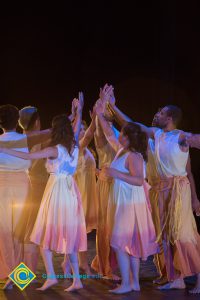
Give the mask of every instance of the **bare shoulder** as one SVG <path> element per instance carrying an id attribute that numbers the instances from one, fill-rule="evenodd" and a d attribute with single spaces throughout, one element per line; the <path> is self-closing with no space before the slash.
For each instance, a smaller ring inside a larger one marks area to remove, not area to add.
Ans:
<path id="1" fill-rule="evenodd" d="M 127 159 L 129 162 L 130 163 L 134 163 L 132 162 L 136 163 L 140 163 L 143 162 L 143 158 L 141 153 L 135 152 L 130 151 L 128 156 Z"/>

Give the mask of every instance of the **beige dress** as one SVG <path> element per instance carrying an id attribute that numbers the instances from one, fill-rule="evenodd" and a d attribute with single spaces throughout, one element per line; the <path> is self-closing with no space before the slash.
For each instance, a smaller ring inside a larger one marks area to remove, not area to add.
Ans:
<path id="1" fill-rule="evenodd" d="M 104 276 L 108 276 L 112 274 L 112 270 L 110 264 L 110 242 L 108 234 L 107 218 L 108 208 L 108 200 L 110 191 L 111 183 L 113 181 L 104 181 L 98 178 L 97 184 L 98 206 L 98 220 L 97 225 L 96 246 L 96 250 L 97 254 L 93 260 L 91 265 L 94 270 L 100 274 Z M 100 148 L 96 147 L 98 155 L 99 161 L 99 167 L 100 169 L 105 166 L 109 166 L 113 160 L 116 153 L 108 142 L 105 146 Z"/>
<path id="2" fill-rule="evenodd" d="M 77 167 L 76 172 L 74 177 L 79 188 L 82 199 L 83 208 L 85 217 L 87 233 L 91 232 L 92 230 L 97 228 L 97 221 L 98 201 L 97 196 L 96 177 L 95 173 L 96 169 L 96 163 L 94 158 L 91 152 L 88 148 L 83 149 L 85 150 L 79 152 L 78 166 Z"/>

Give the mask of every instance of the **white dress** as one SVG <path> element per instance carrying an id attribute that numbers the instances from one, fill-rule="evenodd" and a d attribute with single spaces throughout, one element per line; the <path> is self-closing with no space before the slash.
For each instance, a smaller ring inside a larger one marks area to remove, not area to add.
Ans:
<path id="1" fill-rule="evenodd" d="M 58 159 L 48 159 L 46 164 L 47 170 L 50 174 L 44 193 L 37 217 L 30 239 L 33 242 L 39 245 L 43 248 L 55 251 L 58 253 L 69 254 L 76 252 L 87 250 L 87 240 L 85 220 L 82 204 L 79 192 L 73 176 L 77 166 L 78 156 L 79 151 L 77 147 L 75 147 L 71 157 L 64 146 L 60 145 L 57 145 L 58 153 Z"/>
<path id="2" fill-rule="evenodd" d="M 111 238 L 110 244 L 114 249 L 118 249 L 131 255 L 138 258 L 147 259 L 148 256 L 157 253 L 159 250 L 156 241 L 156 236 L 151 214 L 148 203 L 147 194 L 145 191 L 145 182 L 143 186 L 137 186 L 129 184 L 119 179 L 114 179 L 110 192 L 108 207 L 108 226 Z M 126 160 L 130 153 L 129 151 L 120 156 L 120 149 L 110 167 L 127 174 L 129 172 L 125 166 Z"/>

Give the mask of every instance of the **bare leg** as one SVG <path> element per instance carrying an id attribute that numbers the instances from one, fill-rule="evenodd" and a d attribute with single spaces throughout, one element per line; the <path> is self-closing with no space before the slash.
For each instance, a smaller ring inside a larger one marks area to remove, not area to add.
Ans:
<path id="1" fill-rule="evenodd" d="M 73 282 L 71 286 L 69 288 L 65 289 L 65 291 L 70 292 L 75 291 L 79 289 L 83 288 L 83 286 L 80 279 L 79 271 L 78 254 L 76 253 L 68 254 L 71 265 L 71 266 L 73 273 Z"/>
<path id="2" fill-rule="evenodd" d="M 63 272 L 66 278 L 71 278 L 71 268 L 70 261 L 68 255 L 65 254 L 64 259 L 64 260 L 61 264 L 61 266 L 63 270 Z"/>
<path id="3" fill-rule="evenodd" d="M 39 290 L 43 291 L 58 283 L 58 280 L 56 278 L 53 265 L 52 258 L 52 252 L 49 250 L 45 250 L 47 249 L 40 248 L 41 253 L 45 266 L 47 274 L 47 279 L 43 285 L 39 288 L 36 289 Z"/>
<path id="4" fill-rule="evenodd" d="M 130 256 L 131 269 L 132 273 L 132 280 L 133 278 L 132 286 L 132 290 L 136 291 L 140 291 L 139 276 L 140 263 L 140 259 L 132 256 Z"/>
<path id="5" fill-rule="evenodd" d="M 163 290 L 176 289 L 185 289 L 186 286 L 185 285 L 183 278 L 182 279 L 181 277 L 177 279 L 164 285 L 158 287 L 159 290 Z"/>
<path id="6" fill-rule="evenodd" d="M 197 281 L 195 286 L 191 291 L 190 289 L 189 293 L 194 294 L 200 294 L 200 273 L 198 274 L 197 275 Z"/>
<path id="7" fill-rule="evenodd" d="M 126 293 L 131 291 L 132 289 L 130 282 L 130 256 L 126 253 L 120 250 L 116 250 L 118 264 L 119 266 L 122 278 L 122 281 L 120 286 L 115 289 L 108 291 L 117 294 L 121 294 Z"/>
<path id="8" fill-rule="evenodd" d="M 87 251 L 83 251 L 85 252 L 79 252 L 79 262 L 80 268 L 84 270 L 84 272 L 88 275 L 92 275 L 91 271 L 90 270 L 89 263 L 88 265 Z"/>

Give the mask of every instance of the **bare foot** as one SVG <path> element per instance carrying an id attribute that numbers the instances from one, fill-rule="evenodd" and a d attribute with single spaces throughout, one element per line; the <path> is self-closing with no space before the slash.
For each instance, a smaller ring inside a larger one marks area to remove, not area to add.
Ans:
<path id="1" fill-rule="evenodd" d="M 115 294 L 122 294 L 127 293 L 132 291 L 132 289 L 131 285 L 121 285 L 116 288 L 108 291 Z"/>
<path id="2" fill-rule="evenodd" d="M 111 274 L 103 276 L 103 279 L 116 281 L 120 281 L 122 279 L 120 277 L 114 274 Z"/>
<path id="3" fill-rule="evenodd" d="M 198 274 L 197 277 L 197 281 L 195 286 L 191 291 L 190 289 L 189 293 L 194 294 L 200 294 L 200 274 Z"/>
<path id="4" fill-rule="evenodd" d="M 8 278 L 5 284 L 2 289 L 5 290 L 9 290 L 13 288 L 13 281 L 12 283 L 11 279 Z"/>
<path id="5" fill-rule="evenodd" d="M 154 281 L 153 279 L 153 283 L 157 285 L 163 285 L 169 282 L 168 281 L 168 280 L 166 276 L 160 276 L 160 277 L 155 279 Z"/>
<path id="6" fill-rule="evenodd" d="M 44 291 L 49 288 L 58 283 L 58 280 L 56 279 L 47 279 L 43 285 L 39 288 L 35 289 L 37 290 Z"/>
<path id="7" fill-rule="evenodd" d="M 194 294 L 200 294 L 200 286 L 198 287 L 196 287 L 189 291 L 189 293 Z"/>
<path id="8" fill-rule="evenodd" d="M 186 287 L 183 279 L 177 279 L 172 282 L 170 282 L 162 286 L 160 286 L 156 289 L 163 290 L 178 289 L 185 289 L 185 287 Z"/>
<path id="9" fill-rule="evenodd" d="M 132 282 L 134 283 L 131 283 L 132 290 L 135 291 L 140 291 L 140 285 L 138 281 L 138 283 Z"/>
<path id="10" fill-rule="evenodd" d="M 76 282 L 78 283 L 73 283 L 70 287 L 64 290 L 64 291 L 69 292 L 74 292 L 75 291 L 83 288 L 83 286 L 81 282 Z"/>
<path id="11" fill-rule="evenodd" d="M 81 271 L 82 270 L 86 275 L 91 276 L 93 275 L 90 269 L 89 265 L 85 265 L 87 266 L 81 266 L 79 267 Z"/>

